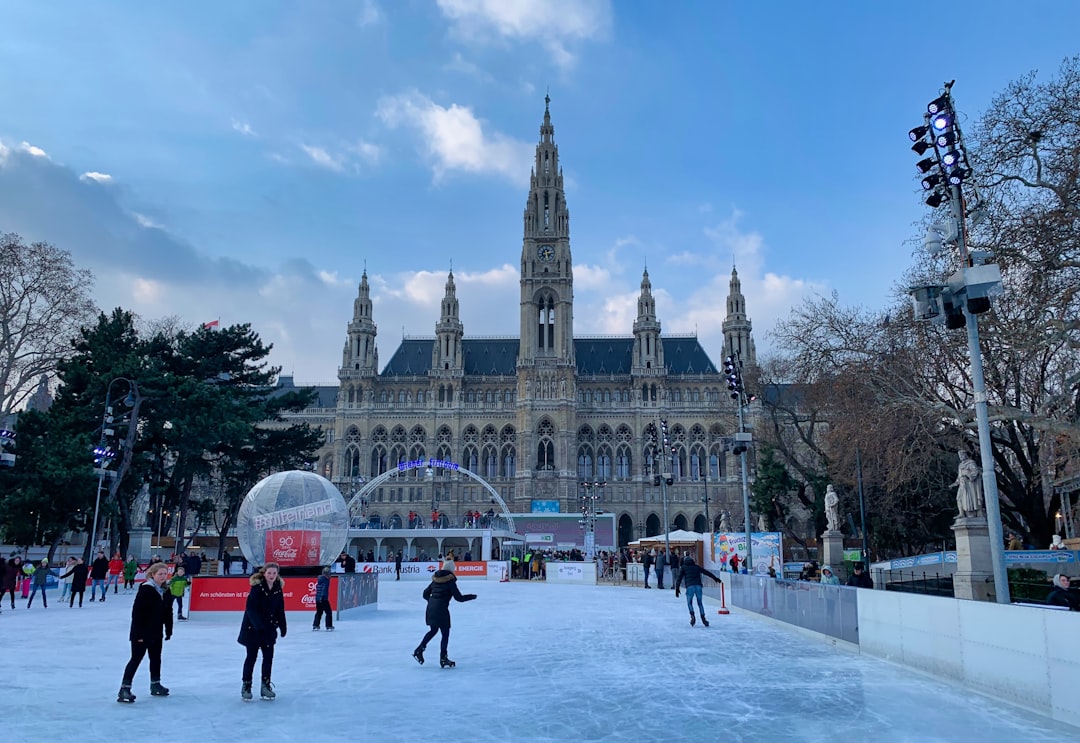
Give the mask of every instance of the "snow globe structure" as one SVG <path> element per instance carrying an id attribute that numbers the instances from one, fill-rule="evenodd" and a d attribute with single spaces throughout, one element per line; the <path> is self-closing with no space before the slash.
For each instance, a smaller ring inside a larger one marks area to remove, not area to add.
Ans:
<path id="1" fill-rule="evenodd" d="M 348 536 L 348 509 L 344 497 L 330 481 L 313 472 L 294 470 L 274 474 L 260 481 L 245 496 L 238 514 L 236 530 L 240 548 L 251 565 L 260 566 L 268 562 L 276 562 L 283 567 L 312 567 L 329 565 L 339 556 L 346 544 Z"/>

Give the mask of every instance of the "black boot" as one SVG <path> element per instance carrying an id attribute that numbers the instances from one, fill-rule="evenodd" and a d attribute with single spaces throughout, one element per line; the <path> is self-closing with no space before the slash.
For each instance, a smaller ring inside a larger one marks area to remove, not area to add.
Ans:
<path id="1" fill-rule="evenodd" d="M 694 626 L 696 622 L 695 616 L 691 611 L 690 616 L 690 626 Z"/>
<path id="2" fill-rule="evenodd" d="M 242 684 L 241 696 L 243 701 L 248 702 L 252 701 L 253 697 L 252 692 L 252 681 L 243 681 Z"/>
<path id="3" fill-rule="evenodd" d="M 273 700 L 276 698 L 276 694 L 273 689 L 270 679 L 263 679 L 261 684 L 260 693 L 261 698 L 265 700 Z"/>
<path id="4" fill-rule="evenodd" d="M 706 627 L 710 626 L 708 621 L 705 617 L 704 613 L 701 614 L 701 618 L 702 624 Z"/>
<path id="5" fill-rule="evenodd" d="M 121 703 L 134 703 L 136 699 L 135 695 L 132 694 L 130 684 L 123 684 L 120 689 L 118 694 L 117 701 Z"/>
<path id="6" fill-rule="evenodd" d="M 440 668 L 454 668 L 456 665 L 456 663 L 448 658 L 446 655 L 442 655 L 440 659 Z"/>
<path id="7" fill-rule="evenodd" d="M 151 680 L 150 690 L 151 696 L 169 696 L 169 689 L 162 685 L 159 680 Z"/>
<path id="8" fill-rule="evenodd" d="M 420 665 L 424 665 L 424 658 L 423 653 L 425 648 L 422 646 L 418 646 L 414 651 L 412 655 Z"/>

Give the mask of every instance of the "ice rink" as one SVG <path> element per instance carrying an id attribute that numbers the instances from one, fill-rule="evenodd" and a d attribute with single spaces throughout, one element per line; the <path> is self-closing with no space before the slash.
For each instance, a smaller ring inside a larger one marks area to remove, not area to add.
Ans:
<path id="1" fill-rule="evenodd" d="M 449 654 L 458 668 L 439 669 L 437 638 L 422 668 L 410 656 L 424 629 L 423 582 L 383 582 L 378 610 L 340 621 L 335 633 L 311 632 L 311 615 L 289 613 L 289 635 L 278 643 L 274 679 L 279 698 L 273 702 L 242 703 L 239 696 L 243 649 L 236 642 L 239 618 L 178 622 L 173 639 L 165 644 L 162 682 L 172 690 L 170 698 L 151 698 L 146 661 L 133 684 L 137 703 L 123 706 L 114 701 L 127 655 L 131 595 L 110 595 L 108 601 L 71 609 L 54 598 L 48 609 L 3 606 L 0 625 L 0 732 L 4 741 L 377 741 L 527 741 L 878 741 L 1076 741 L 1079 731 L 1030 712 L 884 662 L 842 651 L 753 617 L 716 615 L 716 605 L 705 602 L 712 627 L 689 627 L 684 601 L 668 590 L 462 581 L 463 592 L 477 592 L 478 601 L 452 605 L 453 627 Z"/>

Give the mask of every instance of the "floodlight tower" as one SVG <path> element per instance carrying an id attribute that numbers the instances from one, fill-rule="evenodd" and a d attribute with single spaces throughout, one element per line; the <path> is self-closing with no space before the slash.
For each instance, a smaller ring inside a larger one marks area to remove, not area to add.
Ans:
<path id="1" fill-rule="evenodd" d="M 752 524 L 750 511 L 746 453 L 752 440 L 752 434 L 745 430 L 744 407 L 749 401 L 745 391 L 741 357 L 737 351 L 725 358 L 724 366 L 730 397 L 735 401 L 738 412 L 739 430 L 735 435 L 732 451 L 740 456 L 742 498 L 744 511 L 744 524 L 747 554 L 744 562 L 748 574 L 752 574 L 753 568 L 752 541 Z"/>

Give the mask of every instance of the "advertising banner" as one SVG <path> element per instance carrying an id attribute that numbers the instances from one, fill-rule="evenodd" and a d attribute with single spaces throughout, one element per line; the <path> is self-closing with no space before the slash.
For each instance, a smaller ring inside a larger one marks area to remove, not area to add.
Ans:
<path id="1" fill-rule="evenodd" d="M 546 583 L 555 583 L 596 584 L 596 564 L 592 562 L 546 562 Z"/>
<path id="2" fill-rule="evenodd" d="M 319 564 L 321 544 L 321 532 L 314 530 L 271 530 L 266 532 L 265 553 L 267 562 L 276 562 L 283 567 L 306 566 L 314 566 Z"/>
<path id="3" fill-rule="evenodd" d="M 377 603 L 378 591 L 378 573 L 351 573 L 342 575 L 336 578 L 337 586 L 336 596 L 337 600 L 335 607 L 339 614 L 343 611 L 368 606 L 374 607 Z"/>
<path id="4" fill-rule="evenodd" d="M 441 563 L 437 561 L 425 562 L 402 562 L 400 580 L 413 580 L 428 581 L 437 570 L 441 568 Z M 455 573 L 459 579 L 474 578 L 486 579 L 488 575 L 488 563 L 480 561 L 465 562 L 461 561 L 455 561 Z M 384 580 L 396 580 L 397 574 L 394 562 L 366 562 L 357 564 L 357 573 L 378 574 Z"/>
<path id="5" fill-rule="evenodd" d="M 251 585 L 248 576 L 224 577 L 205 577 L 197 576 L 193 581 L 190 592 L 190 611 L 225 611 L 244 612 Z M 284 578 L 283 594 L 286 612 L 315 610 L 315 592 L 317 577 L 291 576 Z M 331 582 L 329 596 L 331 607 L 336 609 L 338 593 L 337 576 L 331 576 Z"/>
<path id="6" fill-rule="evenodd" d="M 751 534 L 753 555 L 753 566 L 755 574 L 767 575 L 769 567 L 773 567 L 779 576 L 783 569 L 782 535 L 778 532 L 754 532 Z M 738 553 L 740 561 L 745 560 L 747 554 L 745 533 L 715 533 L 706 560 L 706 565 L 709 569 L 730 571 L 729 562 L 732 555 Z"/>

